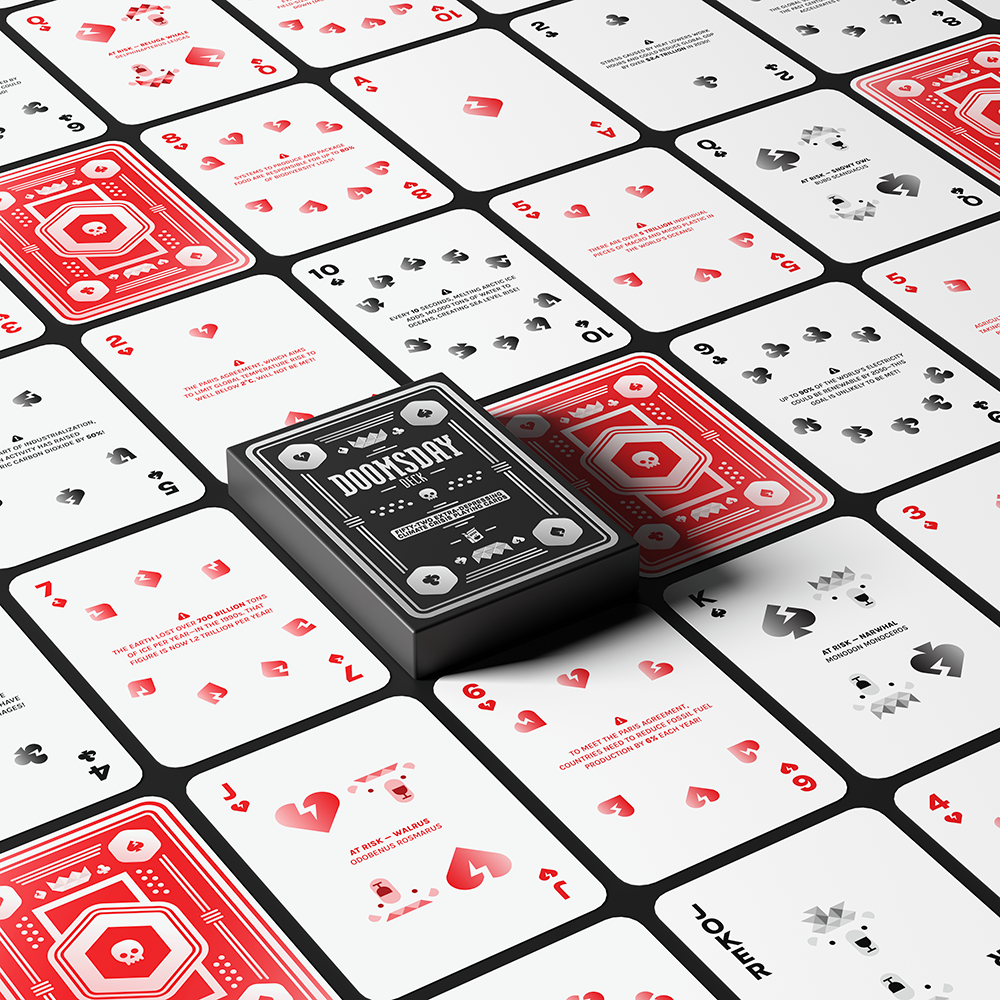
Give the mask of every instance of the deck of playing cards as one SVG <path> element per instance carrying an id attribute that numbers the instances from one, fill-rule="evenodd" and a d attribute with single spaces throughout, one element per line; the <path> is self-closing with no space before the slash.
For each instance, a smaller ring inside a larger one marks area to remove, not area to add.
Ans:
<path id="1" fill-rule="evenodd" d="M 514 437 L 495 422 L 445 376 L 437 375 L 229 448 L 229 492 L 409 673 L 419 677 L 481 656 L 628 596 L 638 579 L 638 547 L 632 538 L 621 534 L 525 453 Z"/>

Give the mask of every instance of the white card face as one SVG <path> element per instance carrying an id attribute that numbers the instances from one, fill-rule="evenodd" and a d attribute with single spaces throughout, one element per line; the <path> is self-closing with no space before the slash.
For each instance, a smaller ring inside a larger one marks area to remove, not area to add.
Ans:
<path id="1" fill-rule="evenodd" d="M 275 276 L 259 275 L 204 292 L 89 331 L 81 342 L 221 480 L 226 482 L 226 448 L 284 424 L 288 425 L 394 387 L 397 383 Z M 131 354 L 121 355 L 117 346 L 123 341 L 132 347 Z"/>
<path id="2" fill-rule="evenodd" d="M 325 67 L 371 56 L 379 52 L 439 35 L 475 23 L 478 15 L 461 3 L 431 4 L 427 2 L 374 5 L 366 0 L 308 0 L 291 3 L 281 0 L 235 0 L 234 6 L 311 66 Z"/>
<path id="3" fill-rule="evenodd" d="M 679 1000 L 711 1000 L 711 994 L 636 920 L 615 916 L 453 990 L 441 994 L 439 1000 L 506 1000 L 523 994 L 529 983 L 532 997 L 561 998 L 570 994 L 577 999 L 589 996 L 591 1000 L 653 1000 L 666 1000 L 667 991 Z"/>
<path id="4" fill-rule="evenodd" d="M 11 348 L 38 338 L 45 332 L 44 324 L 6 286 L 0 284 L 0 351 Z"/>
<path id="5" fill-rule="evenodd" d="M 435 683 L 435 694 L 623 880 L 635 885 L 657 881 L 839 799 L 847 791 L 844 781 L 654 612 L 635 605 L 625 612 L 607 614 L 593 634 L 580 635 L 580 626 L 558 632 L 540 655 L 525 647 L 498 666 L 446 676 Z M 670 850 L 662 851 L 664 827 L 670 829 Z"/>
<path id="6" fill-rule="evenodd" d="M 993 667 L 998 628 L 868 524 L 856 518 L 839 518 L 691 577 L 666 589 L 664 599 L 671 607 L 857 770 L 872 777 L 887 777 L 996 728 L 994 702 L 1000 691 L 1000 679 Z"/>
<path id="7" fill-rule="evenodd" d="M 1000 540 L 1000 457 L 995 455 L 883 499 L 877 507 L 878 514 L 888 523 L 965 582 L 986 600 L 1000 608 L 1000 587 L 990 557 L 984 558 L 984 554 L 996 551 Z"/>
<path id="8" fill-rule="evenodd" d="M 894 998 L 898 1000 L 969 1000 L 994 994 L 997 971 L 991 954 L 1000 942 L 1000 919 L 882 815 L 870 809 L 854 809 L 664 894 L 656 903 L 656 915 L 743 1000 L 764 997 L 780 1000 L 803 996 L 803 984 L 816 997 Z M 918 919 L 932 899 L 935 914 L 947 914 L 947 919 Z"/>
<path id="9" fill-rule="evenodd" d="M 56 0 L 8 14 L 7 22 L 67 75 L 84 85 L 92 98 L 124 124 L 139 124 L 290 79 L 296 75 L 295 67 L 210 0 L 175 0 L 168 6 L 141 4 L 123 7 L 119 0 Z"/>
<path id="10" fill-rule="evenodd" d="M 691 0 L 684 4 L 650 4 L 640 0 L 619 0 L 610 14 L 606 0 L 575 0 L 518 17 L 510 23 L 513 30 L 655 130 L 670 130 L 800 89 L 816 81 L 811 72 L 700 0 Z"/>
<path id="11" fill-rule="evenodd" d="M 134 760 L 2 609 L 0 609 L 0 649 L 4 650 L 0 672 L 0 726 L 6 750 L 0 765 L 0 784 L 7 807 L 0 812 L 0 840 L 129 789 L 139 782 L 143 773 Z"/>
<path id="12" fill-rule="evenodd" d="M 343 238 L 447 204 L 453 194 L 386 139 L 317 85 L 299 84 L 146 130 L 141 139 L 268 252 L 285 255 Z"/>
<path id="13" fill-rule="evenodd" d="M 22 575 L 11 584 L 11 593 L 156 758 L 171 768 L 187 765 L 383 687 L 388 679 L 387 669 L 228 512 L 210 507 Z"/>
<path id="14" fill-rule="evenodd" d="M 972 404 L 996 393 L 988 384 L 851 285 L 830 282 L 675 339 L 670 349 L 812 462 L 853 492 L 868 492 L 926 470 L 1000 439 L 1000 424 Z"/>
<path id="15" fill-rule="evenodd" d="M 605 890 L 424 707 L 410 698 L 391 698 L 194 777 L 187 787 L 190 797 L 360 992 L 374 1000 L 397 998 L 600 906 Z M 373 961 L 378 954 L 391 955 L 391 961 Z"/>
<path id="16" fill-rule="evenodd" d="M 0 117 L 4 125 L 0 129 L 0 164 L 4 165 L 59 149 L 78 142 L 95 138 L 105 133 L 108 126 L 7 37 L 0 35 L 0 63 L 3 67 L 3 81 L 0 85 Z"/>
<path id="17" fill-rule="evenodd" d="M 868 0 L 826 0 L 821 5 L 809 0 L 778 2 L 751 0 L 721 0 L 724 5 L 810 61 L 830 72 L 844 73 L 927 46 L 950 43 L 982 27 L 982 23 L 967 11 L 947 1 L 931 4 L 907 2 L 904 9 L 897 9 L 899 1 L 876 12 Z M 984 10 L 982 1 L 974 5 Z"/>
<path id="18" fill-rule="evenodd" d="M 895 796 L 896 805 L 929 835 L 995 892 L 1000 888 L 1000 856 L 996 848 L 1000 833 L 1000 792 L 996 780 L 997 769 L 1000 765 L 1000 746 L 996 744 L 900 787 Z M 991 951 L 1000 953 L 1000 937 L 996 938 Z M 1000 965 L 1000 954 L 994 957 Z"/>
<path id="19" fill-rule="evenodd" d="M 660 333 L 823 274 L 823 267 L 817 260 L 661 149 L 650 146 L 496 196 L 489 202 L 492 210 L 587 283 L 643 329 Z"/>
<path id="20" fill-rule="evenodd" d="M 999 197 L 845 95 L 833 90 L 818 90 L 678 137 L 676 146 L 836 260 L 843 262 L 861 261 L 996 212 L 1000 206 Z"/>
<path id="21" fill-rule="evenodd" d="M 50 344 L 0 360 L 0 538 L 0 564 L 11 566 L 141 520 L 195 502 L 205 488 L 139 420 L 65 348 Z"/>
<path id="22" fill-rule="evenodd" d="M 1000 369 L 1000 288 L 996 283 L 995 260 L 997 242 L 1000 237 L 1000 224 L 995 223 L 865 269 L 862 277 L 877 292 L 895 302 L 910 314 L 991 371 Z"/>
<path id="23" fill-rule="evenodd" d="M 413 380 L 443 372 L 476 398 L 482 397 L 629 345 L 629 333 L 498 228 L 475 212 L 462 208 L 297 262 L 292 273 Z"/>
<path id="24" fill-rule="evenodd" d="M 332 83 L 470 191 L 482 191 L 591 156 L 616 151 L 637 141 L 639 133 L 605 106 L 578 89 L 497 30 L 481 29 L 343 70 L 332 75 Z"/>

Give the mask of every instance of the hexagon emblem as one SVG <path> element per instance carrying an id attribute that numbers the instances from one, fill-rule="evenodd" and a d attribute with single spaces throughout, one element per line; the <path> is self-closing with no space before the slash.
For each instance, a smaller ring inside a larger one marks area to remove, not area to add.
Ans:
<path id="1" fill-rule="evenodd" d="M 515 414 L 506 423 L 506 428 L 519 438 L 528 439 L 544 436 L 550 428 L 549 422 L 537 414 Z"/>
<path id="2" fill-rule="evenodd" d="M 955 113 L 957 117 L 981 131 L 993 136 L 1000 136 L 1000 89 L 996 88 L 976 91 L 970 94 Z"/>
<path id="3" fill-rule="evenodd" d="M 131 829 L 121 831 L 108 843 L 108 851 L 121 863 L 145 863 L 154 857 L 160 850 L 161 844 L 157 837 L 149 829 Z"/>
<path id="4" fill-rule="evenodd" d="M 533 536 L 541 543 L 549 547 L 563 547 L 572 545 L 581 537 L 583 530 L 573 519 L 564 518 L 546 518 L 540 521 L 532 530 Z"/>
<path id="5" fill-rule="evenodd" d="M 686 490 L 711 460 L 711 455 L 688 435 L 676 427 L 612 427 L 602 433 L 581 460 L 584 466 L 590 469 L 610 488 L 623 493 L 678 492 Z"/>
<path id="6" fill-rule="evenodd" d="M 914 98 L 918 97 L 923 93 L 925 89 L 923 85 L 917 81 L 912 79 L 900 79 L 891 81 L 886 87 L 888 91 L 896 96 Z"/>
<path id="7" fill-rule="evenodd" d="M 448 593 L 458 582 L 457 576 L 446 566 L 435 565 L 418 567 L 407 578 L 407 583 L 416 593 L 424 595 L 435 595 Z"/>
<path id="8" fill-rule="evenodd" d="M 642 548 L 659 550 L 672 548 L 680 539 L 680 535 L 672 526 L 662 523 L 652 523 L 641 526 L 633 535 L 634 539 Z"/>
<path id="9" fill-rule="evenodd" d="M 82 280 L 74 283 L 67 290 L 67 295 L 75 301 L 99 301 L 110 293 L 110 288 L 104 282 L 97 280 Z"/>
<path id="10" fill-rule="evenodd" d="M 310 471 L 319 467 L 328 458 L 326 453 L 320 446 L 309 444 L 288 445 L 278 454 L 278 461 L 288 469 L 299 471 Z"/>
<path id="11" fill-rule="evenodd" d="M 973 61 L 984 68 L 996 69 L 1000 68 L 1000 51 L 996 50 L 982 50 L 973 57 Z"/>
<path id="12" fill-rule="evenodd" d="M 128 252 L 154 229 L 153 223 L 130 204 L 111 202 L 76 202 L 65 205 L 35 228 L 36 235 L 57 253 L 73 256 L 117 256 Z"/>
<path id="13" fill-rule="evenodd" d="M 96 159 L 87 162 L 80 169 L 81 173 L 85 176 L 91 179 L 107 179 L 114 176 L 119 172 L 121 168 L 119 163 L 110 159 Z"/>
<path id="14" fill-rule="evenodd" d="M 448 410 L 441 403 L 434 400 L 418 400 L 407 403 L 400 412 L 400 417 L 408 423 L 414 426 L 429 426 L 438 424 L 448 416 Z"/>
<path id="15" fill-rule="evenodd" d="M 657 390 L 657 383 L 645 376 L 639 375 L 621 376 L 614 384 L 613 389 L 618 395 L 629 398 L 646 398 Z"/>
<path id="16" fill-rule="evenodd" d="M 16 200 L 13 195 L 6 191 L 0 191 L 0 211 L 5 210 L 15 204 Z"/>
<path id="17" fill-rule="evenodd" d="M 779 506 L 787 500 L 790 494 L 787 488 L 783 485 L 773 481 L 758 481 L 748 485 L 744 491 L 744 497 L 750 502 L 759 507 Z"/>
<path id="18" fill-rule="evenodd" d="M 212 263 L 217 258 L 217 253 L 207 246 L 195 245 L 183 248 L 175 254 L 175 258 L 182 266 L 197 267 L 202 267 Z"/>
<path id="19" fill-rule="evenodd" d="M 71 924 L 60 942 L 49 950 L 49 960 L 68 982 L 76 995 L 87 1000 L 163 1000 L 174 995 L 189 978 L 196 965 L 208 955 L 208 946 L 179 908 L 170 904 L 105 903 L 87 907 Z"/>

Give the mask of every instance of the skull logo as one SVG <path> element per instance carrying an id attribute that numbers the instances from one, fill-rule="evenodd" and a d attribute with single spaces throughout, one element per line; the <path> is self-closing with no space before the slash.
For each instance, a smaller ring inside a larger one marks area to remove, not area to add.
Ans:
<path id="1" fill-rule="evenodd" d="M 654 468 L 660 464 L 660 460 L 656 454 L 650 451 L 642 451 L 632 455 L 632 461 L 643 468 L 650 469 Z"/>
<path id="2" fill-rule="evenodd" d="M 419 492 L 420 497 L 431 502 L 437 498 L 438 494 L 436 490 L 427 487 Z"/>
<path id="3" fill-rule="evenodd" d="M 87 234 L 93 236 L 101 236 L 107 234 L 107 228 L 105 224 L 97 221 L 92 221 L 82 225 L 82 230 Z"/>
<path id="4" fill-rule="evenodd" d="M 117 943 L 112 947 L 111 952 L 114 959 L 126 965 L 131 965 L 144 959 L 144 950 L 142 945 L 138 942 L 132 939 L 126 939 Z"/>

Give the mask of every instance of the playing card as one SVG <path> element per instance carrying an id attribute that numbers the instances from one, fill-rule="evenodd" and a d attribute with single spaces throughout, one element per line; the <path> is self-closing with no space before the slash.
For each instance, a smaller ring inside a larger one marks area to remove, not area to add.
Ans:
<path id="1" fill-rule="evenodd" d="M 0 164 L 7 164 L 55 150 L 79 141 L 93 139 L 107 131 L 107 126 L 48 73 L 5 36 L 0 35 L 0 63 L 3 67 L 0 85 Z"/>
<path id="2" fill-rule="evenodd" d="M 4 651 L 0 676 L 0 724 L 8 750 L 1 765 L 3 794 L 9 807 L 0 812 L 0 840 L 104 799 L 136 785 L 143 775 L 138 765 L 2 609 L 0 609 L 0 647 Z M 0 888 L 0 907 L 5 902 Z"/>
<path id="3" fill-rule="evenodd" d="M 999 197 L 840 92 L 822 89 L 678 137 L 676 146 L 836 260 L 854 263 L 997 212 Z"/>
<path id="4" fill-rule="evenodd" d="M 667 1000 L 663 989 L 684 1000 L 711 1000 L 711 994 L 637 921 L 624 917 L 613 917 L 439 996 L 439 1000 L 505 1000 L 523 993 L 529 983 L 533 996 L 562 997 L 574 990 L 572 1000 L 590 996 L 589 1000 L 653 1000 L 655 992 L 660 1000 Z M 654 985 L 655 990 L 643 989 Z"/>
<path id="5" fill-rule="evenodd" d="M 226 448 L 239 438 L 305 420 L 318 413 L 394 387 L 397 383 L 276 277 L 270 275 L 258 275 L 210 290 L 87 332 L 81 342 L 221 480 L 226 480 Z M 133 348 L 125 355 L 115 345 L 124 342 Z"/>
<path id="6" fill-rule="evenodd" d="M 649 4 L 639 0 L 618 0 L 610 14 L 605 0 L 574 0 L 515 18 L 510 26 L 530 42 L 653 129 L 670 130 L 805 87 L 816 80 L 811 72 L 700 0 L 679 5 Z"/>
<path id="7" fill-rule="evenodd" d="M 0 175 L 0 258 L 63 323 L 83 323 L 249 267 L 254 261 L 249 254 L 170 186 L 128 147 L 117 142 L 88 148 Z"/>
<path id="8" fill-rule="evenodd" d="M 585 94 L 497 30 L 482 28 L 334 73 L 331 81 L 371 114 L 469 190 L 482 191 L 592 156 L 615 151 L 636 141 L 640 134 L 603 104 Z"/>
<path id="9" fill-rule="evenodd" d="M 292 273 L 364 336 L 376 348 L 414 380 L 443 371 L 474 397 L 480 398 L 630 344 L 630 334 L 526 250 L 476 212 L 461 208 L 295 263 Z"/>
<path id="10" fill-rule="evenodd" d="M 895 796 L 896 805 L 925 831 L 995 892 L 1000 888 L 1000 863 L 996 849 L 1000 819 L 1000 797 L 995 779 L 1000 760 L 1000 745 L 996 744 L 900 787 Z M 994 961 L 1000 964 L 1000 936 L 993 943 Z"/>
<path id="11" fill-rule="evenodd" d="M 5 286 L 0 283 L 0 352 L 38 338 L 45 332 L 44 324 Z"/>
<path id="12" fill-rule="evenodd" d="M 210 0 L 173 0 L 170 5 L 124 4 L 117 0 L 56 0 L 23 9 L 7 16 L 8 23 L 63 72 L 86 87 L 89 94 L 114 117 L 128 125 L 148 122 L 295 77 L 296 68 Z"/>
<path id="13" fill-rule="evenodd" d="M 864 271 L 862 277 L 875 290 L 898 305 L 990 371 L 1000 370 L 1000 289 L 996 284 L 994 261 L 1000 224 L 991 224 L 873 266 Z"/>
<path id="14" fill-rule="evenodd" d="M 756 0 L 720 0 L 724 5 L 828 72 L 843 73 L 892 58 L 914 50 L 962 36 L 981 27 L 981 22 L 964 9 L 950 2 L 916 3 L 912 0 L 892 0 L 876 10 L 868 0 L 791 0 L 773 3 Z"/>
<path id="15" fill-rule="evenodd" d="M 494 404 L 488 410 L 521 440 L 523 446 L 553 467 L 559 475 L 632 535 L 640 545 L 640 569 L 643 576 L 657 576 L 830 507 L 834 499 L 654 355 L 634 354 L 525 394 Z"/>
<path id="16" fill-rule="evenodd" d="M 647 147 L 494 197 L 489 207 L 594 289 L 639 326 L 653 332 L 663 332 L 822 275 L 822 264 L 659 147 Z"/>
<path id="17" fill-rule="evenodd" d="M 0 861 L 0 943 L 5 956 L 1 980 L 5 997 L 56 997 L 103 998 L 178 997 L 187 1000 L 219 1000 L 227 996 L 248 1000 L 336 1000 L 336 995 L 301 957 L 254 900 L 165 800 L 149 798 L 138 800 L 5 855 Z"/>
<path id="18" fill-rule="evenodd" d="M 858 78 L 852 82 L 853 88 L 908 123 L 922 134 L 940 143 L 960 158 L 995 178 L 1000 177 L 1000 35 L 988 35 Z"/>
<path id="19" fill-rule="evenodd" d="M 289 254 L 348 236 L 449 203 L 453 194 L 399 149 L 317 85 L 299 84 L 145 130 L 141 139 L 264 248 L 275 254 Z"/>
<path id="20" fill-rule="evenodd" d="M 807 458 L 853 492 L 868 492 L 923 471 L 1000 439 L 1000 427 L 977 402 L 996 395 L 992 387 L 855 288 L 840 282 L 824 284 L 673 340 L 671 350 Z"/>
<path id="21" fill-rule="evenodd" d="M 194 777 L 187 787 L 193 801 L 360 992 L 374 1000 L 396 998 L 599 907 L 605 890 L 420 703 L 397 696 Z M 391 955 L 391 961 L 372 960 L 381 953 Z M 405 916 L 401 931 L 389 926 Z M 316 892 L 320 872 L 324 891 Z"/>
<path id="22" fill-rule="evenodd" d="M 882 815 L 870 809 L 854 809 L 663 894 L 656 904 L 656 914 L 740 998 L 839 997 L 956 1000 L 992 995 L 997 980 L 993 953 L 1000 942 L 1000 919 Z M 924 919 L 929 907 L 948 919 Z"/>
<path id="23" fill-rule="evenodd" d="M 368 57 L 378 52 L 438 35 L 476 22 L 477 14 L 461 3 L 431 4 L 426 0 L 412 3 L 373 4 L 365 0 L 305 0 L 290 4 L 285 0 L 234 0 L 234 6 L 311 66 L 323 67 Z"/>
<path id="24" fill-rule="evenodd" d="M 80 361 L 62 346 L 46 345 L 0 360 L 0 538 L 0 564 L 8 567 L 190 503 L 201 497 L 205 488 Z"/>
<path id="25" fill-rule="evenodd" d="M 884 778 L 993 730 L 996 724 L 994 700 L 1000 693 L 1000 681 L 992 667 L 998 628 L 864 521 L 845 516 L 683 580 L 664 591 L 665 602 L 862 774 Z"/>
<path id="26" fill-rule="evenodd" d="M 168 766 L 182 767 L 383 687 L 389 673 L 346 628 L 228 512 L 210 507 L 24 574 L 11 583 L 11 593 L 156 758 Z"/>
<path id="27" fill-rule="evenodd" d="M 883 499 L 876 508 L 881 517 L 994 605 L 1000 606 L 1000 587 L 992 570 L 992 559 L 983 557 L 984 552 L 993 552 L 1000 543 L 1000 456 L 994 455 Z M 1000 411 L 991 411 L 996 419 L 1000 419 Z"/>
<path id="28" fill-rule="evenodd" d="M 504 655 L 502 664 L 440 678 L 433 689 L 440 700 L 624 881 L 635 886 L 657 881 L 839 799 L 847 791 L 844 781 L 654 612 L 639 605 L 612 611 L 584 627 L 561 630 L 546 640 Z M 670 829 L 670 852 L 659 851 L 664 829 Z"/>

